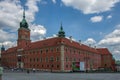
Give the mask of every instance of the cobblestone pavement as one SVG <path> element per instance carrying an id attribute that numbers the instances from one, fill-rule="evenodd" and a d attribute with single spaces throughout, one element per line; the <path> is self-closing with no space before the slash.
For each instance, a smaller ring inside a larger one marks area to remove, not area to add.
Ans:
<path id="1" fill-rule="evenodd" d="M 2 80 L 120 80 L 120 73 L 54 73 L 44 72 L 34 73 L 32 72 L 28 74 L 25 72 L 4 72 L 3 77 L 2 75 Z"/>

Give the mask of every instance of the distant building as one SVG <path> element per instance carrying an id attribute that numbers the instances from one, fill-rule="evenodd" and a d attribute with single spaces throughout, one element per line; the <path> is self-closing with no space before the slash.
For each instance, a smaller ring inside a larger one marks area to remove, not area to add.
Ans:
<path id="1" fill-rule="evenodd" d="M 114 60 L 112 59 L 112 55 L 108 50 L 107 48 L 98 48 L 98 49 L 85 45 L 80 42 L 72 41 L 74 40 L 65 38 L 65 33 L 63 29 L 62 24 L 58 33 L 58 37 L 51 38 L 38 41 L 34 42 L 31 42 L 30 37 L 30 30 L 27 22 L 25 18 L 25 10 L 23 13 L 23 18 L 21 22 L 20 21 L 20 26 L 18 30 L 18 35 L 17 46 L 15 47 L 10 48 L 6 50 L 5 49 L 3 45 L 1 48 L 1 56 L 2 66 L 12 68 L 18 68 L 31 69 L 35 69 L 49 71 L 61 71 L 65 72 L 66 71 L 70 71 L 73 69 L 72 66 L 74 62 L 82 62 L 84 66 L 85 70 L 96 70 L 100 68 L 108 68 L 114 70 Z"/>
<path id="2" fill-rule="evenodd" d="M 120 60 L 116 61 L 115 66 L 116 64 L 116 71 L 120 72 L 120 61 L 118 61 Z"/>
<path id="3" fill-rule="evenodd" d="M 119 73 L 120 71 L 120 64 L 116 64 L 116 69 Z"/>

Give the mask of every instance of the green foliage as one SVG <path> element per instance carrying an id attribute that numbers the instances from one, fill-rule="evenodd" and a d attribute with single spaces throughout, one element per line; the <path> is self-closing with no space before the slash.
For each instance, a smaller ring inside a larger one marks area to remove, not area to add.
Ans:
<path id="1" fill-rule="evenodd" d="M 120 66 L 120 60 L 118 60 L 117 59 L 116 64 L 119 64 Z"/>

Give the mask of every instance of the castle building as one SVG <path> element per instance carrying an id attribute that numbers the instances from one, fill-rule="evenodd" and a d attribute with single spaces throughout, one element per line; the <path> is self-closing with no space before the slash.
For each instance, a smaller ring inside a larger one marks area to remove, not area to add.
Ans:
<path id="1" fill-rule="evenodd" d="M 100 68 L 108 68 L 113 70 L 115 69 L 114 65 L 114 61 L 112 57 L 112 55 L 107 48 L 93 48 L 89 46 L 85 45 L 80 42 L 73 41 L 72 39 L 69 39 L 65 37 L 65 32 L 63 29 L 62 24 L 59 31 L 58 32 L 58 36 L 53 38 L 50 38 L 34 42 L 31 42 L 30 37 L 30 31 L 29 26 L 25 18 L 25 10 L 23 13 L 23 18 L 21 22 L 20 21 L 20 26 L 18 30 L 18 36 L 17 45 L 16 47 L 8 48 L 6 51 L 3 45 L 1 48 L 1 59 L 2 65 L 3 67 L 16 68 L 32 69 L 34 68 L 39 70 L 50 71 L 63 71 L 61 72 L 72 71 L 73 69 L 73 63 L 84 63 L 82 64 L 77 65 L 80 66 L 84 67 L 84 70 L 96 70 Z"/>

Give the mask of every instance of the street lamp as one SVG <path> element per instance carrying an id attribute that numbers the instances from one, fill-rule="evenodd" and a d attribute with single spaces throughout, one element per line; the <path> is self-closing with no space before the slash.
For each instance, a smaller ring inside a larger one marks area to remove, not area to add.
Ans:
<path id="1" fill-rule="evenodd" d="M 51 66 L 51 71 L 52 73 L 53 61 L 53 57 L 50 58 Z"/>

